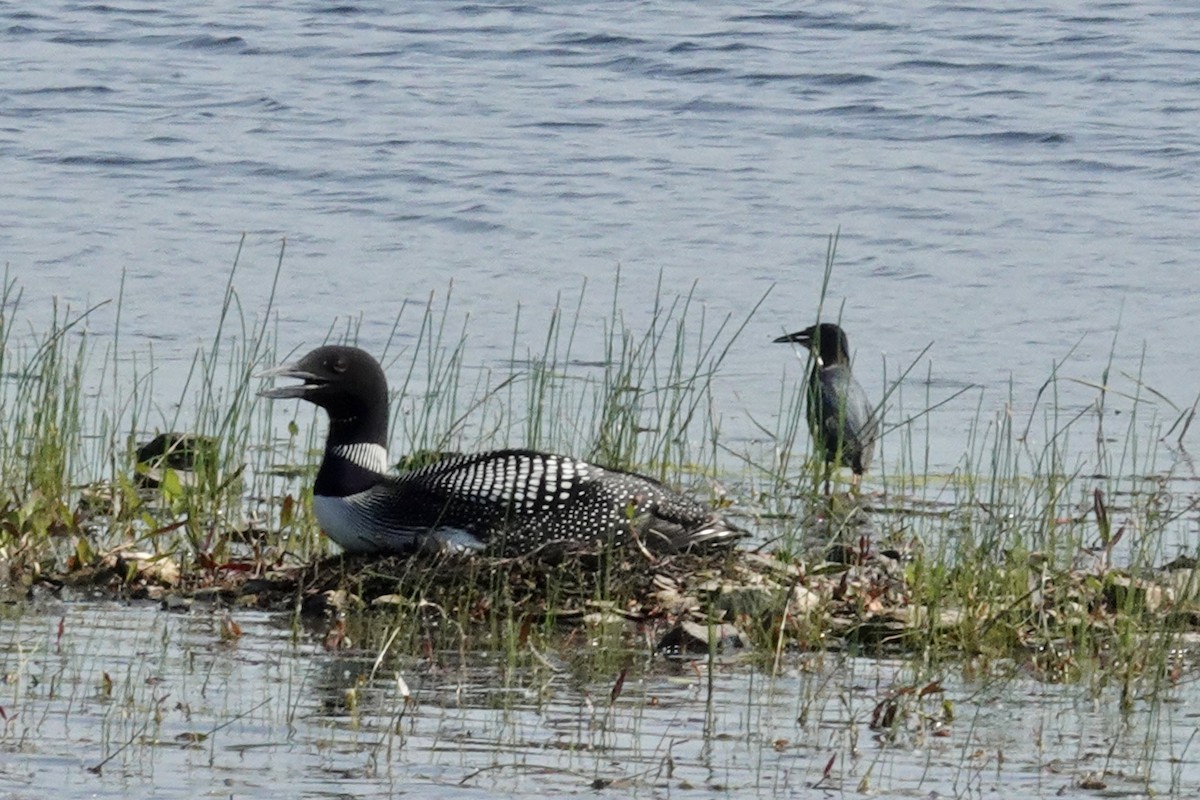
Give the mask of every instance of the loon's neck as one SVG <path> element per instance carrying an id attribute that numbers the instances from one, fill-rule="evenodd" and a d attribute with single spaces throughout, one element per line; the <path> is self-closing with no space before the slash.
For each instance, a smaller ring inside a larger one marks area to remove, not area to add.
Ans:
<path id="1" fill-rule="evenodd" d="M 380 482 L 389 469 L 386 442 L 386 420 L 382 414 L 369 414 L 364 416 L 338 419 L 331 419 L 323 460 L 314 485 L 314 494 L 321 496 L 344 497 L 363 491 Z"/>

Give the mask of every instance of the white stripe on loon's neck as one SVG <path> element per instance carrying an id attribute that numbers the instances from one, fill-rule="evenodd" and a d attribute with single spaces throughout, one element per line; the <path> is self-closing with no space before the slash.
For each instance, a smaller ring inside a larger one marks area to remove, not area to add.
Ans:
<path id="1" fill-rule="evenodd" d="M 387 451 L 382 445 L 368 442 L 349 444 L 335 444 L 329 441 L 314 483 L 314 494 L 333 497 L 343 497 L 361 492 L 387 479 L 388 464 Z"/>
<path id="2" fill-rule="evenodd" d="M 328 454 L 344 459 L 361 468 L 380 474 L 385 474 L 388 470 L 388 454 L 386 448 L 380 445 L 372 443 L 357 443 L 353 444 L 332 445 L 328 449 Z"/>

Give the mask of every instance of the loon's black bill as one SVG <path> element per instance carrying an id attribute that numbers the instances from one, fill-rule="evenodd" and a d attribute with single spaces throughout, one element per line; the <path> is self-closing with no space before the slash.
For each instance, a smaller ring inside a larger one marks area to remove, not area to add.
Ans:
<path id="1" fill-rule="evenodd" d="M 811 329 L 805 329 L 805 330 L 792 333 L 781 336 L 773 340 L 773 343 L 795 343 L 803 345 L 807 347 L 812 344 L 812 336 Z"/>
<path id="2" fill-rule="evenodd" d="M 307 392 L 325 385 L 327 381 L 319 376 L 301 367 L 298 363 L 276 366 L 255 375 L 256 379 L 291 378 L 302 380 L 300 384 L 267 388 L 259 391 L 258 396 L 272 399 L 303 398 Z"/>

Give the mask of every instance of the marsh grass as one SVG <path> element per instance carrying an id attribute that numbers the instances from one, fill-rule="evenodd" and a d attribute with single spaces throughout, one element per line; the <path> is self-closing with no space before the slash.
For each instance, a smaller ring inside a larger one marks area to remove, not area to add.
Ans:
<path id="1" fill-rule="evenodd" d="M 266 324 L 248 325 L 235 292 L 236 263 L 230 273 L 213 343 L 195 354 L 178 402 L 168 414 L 154 399 L 155 360 L 152 351 L 142 363 L 124 360 L 115 350 L 120 333 L 105 347 L 84 324 L 99 306 L 78 313 L 55 307 L 48 332 L 40 337 L 14 337 L 13 330 L 20 315 L 20 294 L 10 277 L 4 281 L 0 342 L 4 344 L 0 393 L 0 486 L 0 551 L 5 555 L 12 582 L 26 585 L 39 575 L 102 567 L 101 573 L 130 579 L 141 569 L 156 573 L 155 562 L 177 561 L 184 569 L 228 558 L 232 533 L 245 533 L 246 453 L 259 420 L 253 419 L 251 374 L 269 350 Z M 187 471 L 164 466 L 150 482 L 148 465 L 135 462 L 138 445 L 156 432 L 182 430 L 196 443 Z M 139 554 L 136 560 L 112 558 L 117 551 Z M 120 329 L 120 297 L 115 318 Z"/>
<path id="2" fill-rule="evenodd" d="M 691 292 L 672 297 L 659 290 L 639 328 L 627 321 L 634 301 L 613 285 L 599 361 L 581 359 L 578 327 L 590 288 L 552 310 L 542 331 L 528 335 L 522 309 L 516 315 L 506 364 L 475 368 L 467 323 L 454 324 L 450 296 L 401 311 L 383 359 L 393 385 L 393 437 L 411 465 L 440 452 L 525 445 L 576 454 L 613 467 L 639 470 L 684 488 L 754 530 L 766 559 L 703 566 L 701 578 L 677 573 L 671 564 L 643 564 L 636 580 L 620 558 L 530 570 L 482 559 L 451 569 L 419 561 L 336 569 L 318 560 L 330 551 L 307 510 L 312 475 L 319 460 L 325 421 L 313 408 L 256 402 L 254 372 L 277 360 L 268 306 L 249 316 L 238 300 L 234 262 L 212 340 L 192 360 L 178 403 L 165 413 L 155 397 L 153 354 L 141 364 L 118 355 L 119 327 L 107 349 L 74 334 L 88 313 L 56 312 L 49 332 L 28 344 L 12 338 L 20 293 L 9 278 L 4 283 L 3 383 L 0 387 L 0 543 L 14 587 L 48 574 L 150 597 L 214 587 L 256 601 L 325 608 L 364 628 L 352 637 L 402 654 L 449 647 L 484 647 L 516 660 L 535 658 L 529 644 L 576 624 L 644 646 L 674 622 L 733 623 L 751 640 L 753 657 L 776 669 L 792 654 L 835 646 L 865 653 L 918 653 L 930 679 L 949 663 L 1022 660 L 1050 680 L 1090 680 L 1133 697 L 1169 676 L 1177 634 L 1197 621 L 1195 567 L 1159 572 L 1169 553 L 1165 543 L 1195 508 L 1194 498 L 1170 492 L 1171 473 L 1155 462 L 1163 426 L 1149 416 L 1166 400 L 1133 375 L 1119 392 L 1109 363 L 1092 386 L 1093 401 L 1067 410 L 1057 392 L 1071 384 L 1057 365 L 1027 412 L 1013 413 L 1022 397 L 992 415 L 981 400 L 960 465 L 950 475 L 929 474 L 928 419 L 946 398 L 908 380 L 916 360 L 891 373 L 879 408 L 888 434 L 863 495 L 819 493 L 823 466 L 810 457 L 802 381 L 780 381 L 776 419 L 756 421 L 762 439 L 730 448 L 723 439 L 713 388 L 759 307 L 738 318 L 710 319 Z M 133 455 L 138 442 L 163 431 L 184 431 L 204 440 L 186 477 L 170 468 L 148 489 Z M 1095 437 L 1095 457 L 1071 462 L 1075 439 Z M 314 605 L 313 596 L 341 590 L 345 602 Z M 1176 428 L 1186 428 L 1191 411 L 1173 407 Z M 1118 430 L 1114 409 L 1118 402 L 1131 404 Z M 308 574 L 312 564 L 323 564 L 323 583 Z"/>
<path id="3" fill-rule="evenodd" d="M 659 581 L 671 575 L 717 575 L 731 556 L 725 554 L 679 557 L 670 561 L 648 562 L 642 555 L 616 551 L 564 554 L 543 554 L 501 559 L 417 555 L 412 557 L 333 559 L 299 577 L 311 610 L 327 613 L 367 612 L 356 635 L 383 636 L 397 652 L 488 649 L 515 654 L 525 652 L 527 641 L 557 638 L 565 627 L 581 625 L 603 639 L 610 633 L 625 635 L 632 624 L 669 625 L 635 600 L 652 596 Z"/>
<path id="4" fill-rule="evenodd" d="M 618 274 L 610 301 L 611 315 L 603 320 L 602 357 L 597 361 L 580 360 L 575 353 L 578 325 L 590 291 L 586 282 L 572 304 L 561 300 L 549 313 L 544 332 L 527 335 L 522 332 L 523 310 L 517 308 L 509 351 L 510 372 L 466 369 L 463 360 L 470 341 L 466 319 L 456 334 L 448 333 L 449 293 L 439 308 L 432 297 L 424 310 L 414 338 L 399 356 L 384 361 L 406 369 L 394 383 L 393 436 L 411 454 L 518 446 L 566 452 L 612 467 L 637 470 L 661 479 L 681 479 L 688 475 L 715 477 L 719 468 L 712 443 L 720 438 L 710 390 L 732 348 L 757 310 L 758 304 L 742 318 L 711 321 L 692 293 L 668 298 L 659 287 L 641 331 L 624 323 L 622 285 Z M 521 346 L 529 338 L 535 346 Z"/>
<path id="5" fill-rule="evenodd" d="M 1003 775 L 998 762 L 977 758 L 981 709 L 1027 679 L 1074 686 L 1092 703 L 1154 718 L 1142 726 L 1114 724 L 1098 774 L 1140 764 L 1128 781 L 1147 785 L 1164 757 L 1182 759 L 1190 744 L 1158 739 L 1192 670 L 1187 639 L 1200 623 L 1195 566 L 1172 558 L 1197 554 L 1174 544 L 1197 506 L 1176 465 L 1160 466 L 1158 439 L 1186 426 L 1190 412 L 1106 364 L 1082 403 L 1067 353 L 1036 398 L 1010 397 L 995 413 L 981 396 L 959 465 L 945 475 L 929 470 L 929 411 L 947 398 L 908 378 L 916 364 L 884 365 L 886 437 L 862 495 L 821 496 L 821 467 L 810 455 L 802 384 L 781 379 L 776 417 L 757 421 L 761 439 L 732 446 L 723 438 L 714 389 L 753 317 L 710 321 L 690 294 L 656 298 L 642 324 L 631 323 L 633 300 L 613 287 L 600 360 L 581 358 L 578 325 L 589 287 L 554 308 L 543 329 L 527 334 L 528 311 L 517 312 L 505 364 L 475 367 L 469 325 L 456 321 L 450 296 L 403 309 L 383 358 L 393 385 L 393 439 L 406 466 L 440 452 L 526 444 L 653 474 L 717 504 L 757 535 L 745 551 L 726 558 L 649 560 L 633 552 L 578 559 L 343 559 L 334 557 L 307 511 L 326 421 L 309 407 L 256 402 L 254 372 L 278 359 L 266 309 L 250 323 L 237 300 L 235 266 L 213 340 L 197 351 L 177 404 L 159 405 L 154 357 L 120 359 L 118 344 L 76 334 L 89 313 L 58 312 L 49 333 L 28 345 L 12 338 L 20 292 L 6 280 L 0 394 L 0 477 L 4 488 L 0 543 L 10 584 L 21 591 L 51 580 L 102 586 L 119 595 L 300 611 L 330 675 L 314 679 L 330 732 L 314 750 L 352 750 L 374 736 L 366 760 L 381 773 L 408 757 L 420 723 L 435 729 L 416 756 L 486 745 L 488 764 L 463 778 L 486 786 L 486 769 L 519 768 L 542 744 L 521 715 L 533 707 L 541 726 L 572 718 L 566 762 L 598 787 L 612 786 L 626 753 L 637 757 L 621 781 L 669 781 L 681 720 L 708 746 L 737 738 L 786 794 L 797 788 L 772 755 L 818 759 L 804 786 L 866 791 L 888 786 L 898 754 L 925 749 L 948 729 L 960 737 L 962 793 Z M 149 677 L 175 646 L 164 636 L 99 687 L 104 714 L 91 767 L 137 773 L 178 733 L 163 722 L 180 716 Z M 208 437 L 188 475 L 168 468 L 156 487 L 141 482 L 135 445 L 164 430 Z M 443 733 L 437 717 L 462 708 L 491 710 L 506 723 L 483 734 Z M 24 685 L 2 695 L 22 715 L 2 735 L 17 739 L 44 724 Z M 61 660 L 36 658 L 40 693 L 55 692 L 62 664 L 87 656 L 66 646 Z M 659 654 L 656 646 L 685 621 L 702 632 L 683 653 Z M 287 682 L 287 713 L 296 716 L 311 688 Z M 680 685 L 686 694 L 675 717 L 655 703 Z M 788 708 L 759 735 L 754 720 L 773 703 Z M 210 650 L 237 647 L 235 633 L 213 633 Z M 716 634 L 724 623 L 741 632 L 748 648 Z M 748 677 L 741 696 L 723 694 L 726 680 Z M 80 674 L 67 683 L 96 687 L 97 676 Z M 209 679 L 189 670 L 185 691 Z M 1175 424 L 1154 417 L 1168 405 Z M 353 340 L 352 325 L 334 340 Z"/>
<path id="6" fill-rule="evenodd" d="M 80 378 L 88 352 L 85 340 L 71 341 L 70 333 L 88 314 L 75 315 L 54 306 L 50 333 L 40 340 L 19 343 L 12 340 L 12 311 L 19 305 L 20 293 L 6 273 L 0 300 L 0 375 L 3 381 L 0 396 L 0 477 L 3 488 L 0 497 L 0 539 L 16 544 L 15 555 L 34 568 L 50 553 L 44 553 L 45 545 L 54 542 L 79 526 L 79 520 L 69 501 L 76 476 L 74 456 L 81 447 L 83 414 Z"/>

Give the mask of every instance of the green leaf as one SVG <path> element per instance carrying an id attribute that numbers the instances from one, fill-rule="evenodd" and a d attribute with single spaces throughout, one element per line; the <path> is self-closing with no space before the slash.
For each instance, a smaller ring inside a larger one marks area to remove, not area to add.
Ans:
<path id="1" fill-rule="evenodd" d="M 160 486 L 164 496 L 168 501 L 173 503 L 183 498 L 184 492 L 184 488 L 177 472 L 173 469 L 169 468 L 164 468 Z"/>

